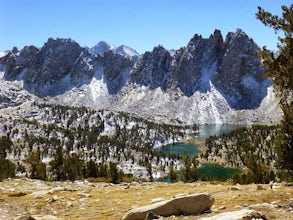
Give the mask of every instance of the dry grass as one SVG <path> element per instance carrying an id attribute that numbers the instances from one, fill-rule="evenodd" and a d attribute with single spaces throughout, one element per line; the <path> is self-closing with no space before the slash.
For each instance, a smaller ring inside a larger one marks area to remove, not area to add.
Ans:
<path id="1" fill-rule="evenodd" d="M 13 219 L 18 216 L 22 216 L 26 215 L 37 216 L 52 215 L 64 219 L 119 219 L 129 210 L 133 208 L 149 204 L 156 198 L 169 199 L 178 194 L 187 194 L 207 192 L 211 193 L 215 198 L 215 203 L 210 214 L 203 214 L 206 216 L 228 211 L 237 210 L 257 204 L 267 203 L 267 206 L 260 206 L 254 209 L 262 212 L 270 219 L 290 219 L 290 210 L 282 207 L 293 201 L 293 187 L 282 187 L 273 191 L 268 185 L 263 185 L 261 190 L 258 190 L 256 185 L 247 185 L 234 187 L 226 183 L 211 183 L 201 182 L 188 184 L 180 183 L 171 184 L 163 183 L 128 183 L 117 185 L 113 185 L 105 183 L 92 183 L 84 184 L 80 183 L 58 182 L 47 182 L 27 180 L 25 179 L 19 180 L 15 180 L 0 182 L 0 219 Z M 198 216 L 190 216 L 183 219 L 198 219 Z M 269 204 L 279 205 L 279 208 L 273 208 Z M 45 190 L 49 193 L 37 194 Z M 174 219 L 181 219 L 181 217 L 171 218 Z"/>

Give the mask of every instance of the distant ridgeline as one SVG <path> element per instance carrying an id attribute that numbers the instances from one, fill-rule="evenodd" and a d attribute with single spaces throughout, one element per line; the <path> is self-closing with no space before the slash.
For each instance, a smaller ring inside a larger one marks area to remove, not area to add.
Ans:
<path id="1" fill-rule="evenodd" d="M 257 53 L 261 50 L 250 37 L 241 30 L 239 29 L 235 32 L 230 32 L 224 39 L 220 31 L 216 30 L 209 38 L 204 38 L 196 33 L 186 46 L 171 52 L 160 45 L 140 56 L 133 50 L 124 46 L 119 49 L 103 43 L 97 44 L 93 49 L 82 47 L 76 42 L 70 39 L 55 39 L 51 38 L 40 48 L 33 46 L 27 46 L 20 50 L 15 48 L 0 57 L 0 71 L 4 71 L 4 79 L 10 81 L 16 80 L 21 82 L 24 89 L 40 97 L 46 97 L 51 100 L 66 105 L 80 105 L 102 109 L 116 110 L 134 113 L 145 118 L 149 118 L 171 123 L 197 124 L 242 123 L 277 123 L 280 119 L 281 115 L 271 87 L 272 81 L 263 77 L 264 71 Z"/>

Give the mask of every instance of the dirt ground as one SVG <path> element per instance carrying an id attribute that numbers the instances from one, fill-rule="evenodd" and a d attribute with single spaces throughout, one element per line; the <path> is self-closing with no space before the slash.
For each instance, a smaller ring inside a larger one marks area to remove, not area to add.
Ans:
<path id="1" fill-rule="evenodd" d="M 86 181 L 74 182 L 48 182 L 37 180 L 25 179 L 13 179 L 0 182 L 0 219 L 30 219 L 60 219 L 120 219 L 128 210 L 138 207 L 150 204 L 163 199 L 170 199 L 179 194 L 189 194 L 207 192 L 211 194 L 215 199 L 211 212 L 196 216 L 174 216 L 163 219 L 199 219 L 203 217 L 212 216 L 220 213 L 248 208 L 253 209 L 262 213 L 269 219 L 293 219 L 293 186 L 289 184 L 259 185 L 234 185 L 224 182 L 199 182 L 187 184 L 183 183 L 148 183 L 140 182 L 124 183 L 116 185 L 105 183 L 90 183 Z"/>

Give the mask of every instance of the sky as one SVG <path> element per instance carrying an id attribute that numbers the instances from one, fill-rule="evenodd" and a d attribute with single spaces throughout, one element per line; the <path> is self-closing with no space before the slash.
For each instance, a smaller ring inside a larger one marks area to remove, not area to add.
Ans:
<path id="1" fill-rule="evenodd" d="M 256 18 L 257 6 L 260 6 L 273 14 L 282 15 L 281 5 L 289 6 L 293 0 L 0 0 L 0 51 L 10 50 L 15 46 L 21 49 L 27 45 L 34 45 L 40 48 L 50 37 L 57 38 L 71 38 L 83 46 L 92 47 L 100 41 L 105 41 L 116 46 L 125 45 L 130 47 L 141 53 L 152 50 L 156 45 L 161 45 L 168 49 L 178 49 L 186 45 L 195 33 L 207 38 L 217 29 L 221 30 L 223 37 L 229 32 L 234 32 L 239 27 L 261 47 L 266 46 L 270 49 L 276 49 L 277 37 L 273 29 L 266 27 Z"/>

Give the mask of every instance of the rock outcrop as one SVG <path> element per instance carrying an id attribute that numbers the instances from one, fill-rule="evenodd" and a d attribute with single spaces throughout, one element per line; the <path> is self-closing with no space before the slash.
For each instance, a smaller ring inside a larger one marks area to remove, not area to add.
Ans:
<path id="1" fill-rule="evenodd" d="M 179 197 L 167 201 L 163 201 L 146 206 L 138 208 L 131 210 L 127 213 L 125 215 L 121 220 L 144 220 L 150 213 L 153 215 L 163 216 L 165 217 L 175 215 L 190 215 L 199 214 L 210 209 L 214 202 L 214 198 L 210 195 L 206 193 L 201 194 L 197 194 Z"/>

